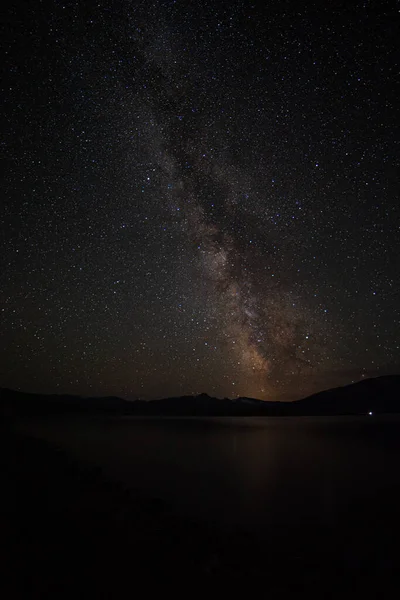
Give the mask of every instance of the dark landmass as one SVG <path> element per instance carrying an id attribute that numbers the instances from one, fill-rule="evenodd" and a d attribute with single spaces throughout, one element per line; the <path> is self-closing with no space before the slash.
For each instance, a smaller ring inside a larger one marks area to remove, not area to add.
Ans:
<path id="1" fill-rule="evenodd" d="M 368 379 L 347 386 L 324 391 L 294 402 L 269 402 L 249 398 L 227 399 L 217 399 L 204 394 L 196 396 L 187 396 L 149 401 L 127 401 L 117 397 L 91 398 L 63 395 L 46 395 L 32 394 L 6 389 L 0 390 L 0 411 L 3 416 L 40 416 L 60 414 L 93 414 L 116 415 L 161 416 L 324 416 L 368 414 L 387 414 L 400 413 L 400 374 Z"/>
<path id="2" fill-rule="evenodd" d="M 366 379 L 353 384 L 321 392 L 292 403 L 296 414 L 324 416 L 325 415 L 366 414 L 370 412 L 374 414 L 395 414 L 400 412 L 400 375 L 391 375 Z"/>

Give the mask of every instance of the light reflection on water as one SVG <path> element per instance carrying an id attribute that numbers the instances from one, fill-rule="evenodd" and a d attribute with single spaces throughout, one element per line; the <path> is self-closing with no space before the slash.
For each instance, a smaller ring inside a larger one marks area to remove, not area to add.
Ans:
<path id="1" fill-rule="evenodd" d="M 334 528 L 342 519 L 349 519 L 387 502 L 396 503 L 400 500 L 400 479 L 398 466 L 400 455 L 400 421 L 399 417 L 315 418 L 206 418 L 176 419 L 132 418 L 116 419 L 64 419 L 24 425 L 31 431 L 70 451 L 81 460 L 100 465 L 107 475 L 147 495 L 160 498 L 168 503 L 171 508 L 189 516 L 200 517 L 230 526 L 240 526 L 258 531 L 264 527 L 319 526 Z"/>

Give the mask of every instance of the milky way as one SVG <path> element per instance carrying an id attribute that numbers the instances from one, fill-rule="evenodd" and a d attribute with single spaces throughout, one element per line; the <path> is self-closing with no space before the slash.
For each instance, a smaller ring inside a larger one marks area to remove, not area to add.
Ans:
<path id="1" fill-rule="evenodd" d="M 317 7 L 308 3 L 186 2 L 44 2 L 34 6 L 15 3 L 7 9 L 3 95 L 2 154 L 6 165 L 2 182 L 4 205 L 1 215 L 3 248 L 0 275 L 2 315 L 1 385 L 33 391 L 115 395 L 146 398 L 205 392 L 220 396 L 246 396 L 286 400 L 365 377 L 399 371 L 400 298 L 398 288 L 399 227 L 396 76 L 397 14 L 394 6 L 376 2 Z"/>

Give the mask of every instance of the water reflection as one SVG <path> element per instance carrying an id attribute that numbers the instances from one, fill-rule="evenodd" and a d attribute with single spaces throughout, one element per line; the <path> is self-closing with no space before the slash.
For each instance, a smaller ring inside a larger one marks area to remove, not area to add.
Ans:
<path id="1" fill-rule="evenodd" d="M 127 419 L 67 420 L 25 425 L 38 435 L 67 448 L 82 460 L 101 465 L 108 475 L 146 494 L 163 499 L 175 510 L 188 515 L 205 518 L 232 527 L 244 527 L 256 531 L 273 526 L 281 532 L 295 528 L 333 529 L 345 519 L 357 522 L 357 512 L 365 519 L 367 511 L 389 496 L 393 504 L 400 499 L 398 466 L 400 456 L 399 419 L 374 418 L 314 419 L 217 418 L 209 419 Z"/>

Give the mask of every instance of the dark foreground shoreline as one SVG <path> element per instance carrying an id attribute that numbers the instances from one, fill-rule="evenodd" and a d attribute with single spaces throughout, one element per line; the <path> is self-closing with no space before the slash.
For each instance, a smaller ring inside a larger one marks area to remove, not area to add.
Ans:
<path id="1" fill-rule="evenodd" d="M 9 426 L 2 426 L 1 431 L 2 512 L 1 517 L 1 572 L 0 592 L 4 598 L 72 598 L 89 594 L 91 598 L 117 598 L 138 592 L 138 585 L 172 585 L 177 588 L 189 582 L 193 585 L 222 584 L 229 590 L 240 580 L 249 591 L 261 586 L 264 593 L 272 592 L 278 597 L 307 596 L 311 593 L 326 597 L 338 597 L 344 594 L 395 591 L 398 584 L 399 563 L 398 522 L 387 523 L 383 515 L 371 515 L 371 519 L 382 519 L 381 527 L 375 527 L 373 534 L 365 530 L 365 520 L 336 532 L 319 531 L 295 532 L 275 531 L 267 538 L 260 539 L 243 531 L 225 531 L 215 525 L 189 520 L 173 513 L 164 502 L 141 497 L 140 493 L 105 479 L 100 469 L 84 466 L 64 452 L 44 441 L 18 433 Z"/>

